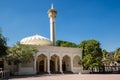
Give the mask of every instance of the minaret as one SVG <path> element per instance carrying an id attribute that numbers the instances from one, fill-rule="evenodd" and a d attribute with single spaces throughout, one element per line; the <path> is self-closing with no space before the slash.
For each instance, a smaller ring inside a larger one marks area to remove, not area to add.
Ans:
<path id="1" fill-rule="evenodd" d="M 52 45 L 55 46 L 56 44 L 56 20 L 57 10 L 54 9 L 53 4 L 51 5 L 51 9 L 48 10 L 48 16 L 50 19 L 50 40 L 52 41 Z"/>

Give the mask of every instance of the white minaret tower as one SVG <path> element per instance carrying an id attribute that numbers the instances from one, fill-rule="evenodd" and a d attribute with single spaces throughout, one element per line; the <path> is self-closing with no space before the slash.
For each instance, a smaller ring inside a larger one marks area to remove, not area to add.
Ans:
<path id="1" fill-rule="evenodd" d="M 50 40 L 52 41 L 52 45 L 55 46 L 56 44 L 56 22 L 55 18 L 56 20 L 57 10 L 54 9 L 53 4 L 51 6 L 51 9 L 48 10 L 48 16 L 50 19 Z"/>

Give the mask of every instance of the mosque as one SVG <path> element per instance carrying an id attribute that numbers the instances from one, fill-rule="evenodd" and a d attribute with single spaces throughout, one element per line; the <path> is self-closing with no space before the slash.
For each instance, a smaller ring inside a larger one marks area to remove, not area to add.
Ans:
<path id="1" fill-rule="evenodd" d="M 58 10 L 54 9 L 53 5 L 51 5 L 51 9 L 48 10 L 48 16 L 50 19 L 50 41 L 48 38 L 38 35 L 34 35 L 29 37 L 23 38 L 20 42 L 20 44 L 24 44 L 32 46 L 36 46 L 38 50 L 37 54 L 34 55 L 34 60 L 31 60 L 31 62 L 24 64 L 23 63 L 21 64 L 17 67 L 16 67 L 13 65 L 5 64 L 6 67 L 5 68 L 10 70 L 11 71 L 15 72 L 16 68 L 18 70 L 17 74 L 21 75 L 30 74 L 35 74 L 45 72 L 49 73 L 56 72 L 62 73 L 67 72 L 79 73 L 81 71 L 82 67 L 79 63 L 82 58 L 82 50 L 81 48 L 59 47 L 54 45 L 56 45 L 55 41 L 56 43 L 55 33 L 56 35 L 56 19 L 57 11 Z"/>

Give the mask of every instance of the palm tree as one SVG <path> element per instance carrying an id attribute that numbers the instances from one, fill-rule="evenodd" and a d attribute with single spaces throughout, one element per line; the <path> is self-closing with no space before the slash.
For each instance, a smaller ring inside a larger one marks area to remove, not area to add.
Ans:
<path id="1" fill-rule="evenodd" d="M 103 59 L 102 60 L 104 64 L 104 66 L 109 66 L 110 64 L 113 60 L 113 55 L 105 50 L 102 51 L 103 55 Z"/>
<path id="2" fill-rule="evenodd" d="M 114 57 L 115 62 L 116 61 L 120 61 L 120 48 L 118 48 L 115 52 Z"/>

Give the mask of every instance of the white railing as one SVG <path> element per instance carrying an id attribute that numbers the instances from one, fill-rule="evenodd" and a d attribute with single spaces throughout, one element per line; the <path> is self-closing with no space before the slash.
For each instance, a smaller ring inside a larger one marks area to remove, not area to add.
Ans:
<path id="1" fill-rule="evenodd" d="M 3 79 L 8 79 L 10 74 L 9 73 L 8 71 L 0 71 L 0 80 Z"/>

